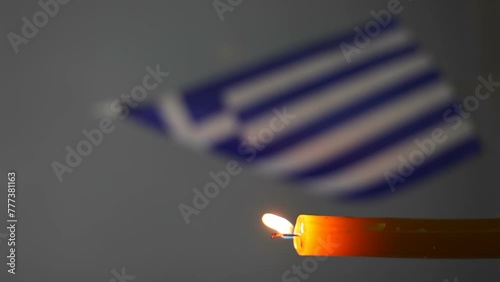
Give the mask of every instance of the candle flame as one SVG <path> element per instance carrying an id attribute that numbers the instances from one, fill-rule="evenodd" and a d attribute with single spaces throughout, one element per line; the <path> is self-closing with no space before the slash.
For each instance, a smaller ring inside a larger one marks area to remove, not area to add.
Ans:
<path id="1" fill-rule="evenodd" d="M 284 234 L 289 234 L 293 233 L 293 229 L 294 229 L 293 225 L 286 219 L 282 217 L 273 214 L 267 213 L 262 216 L 262 221 L 264 224 L 270 228 L 275 230 L 279 233 Z"/>

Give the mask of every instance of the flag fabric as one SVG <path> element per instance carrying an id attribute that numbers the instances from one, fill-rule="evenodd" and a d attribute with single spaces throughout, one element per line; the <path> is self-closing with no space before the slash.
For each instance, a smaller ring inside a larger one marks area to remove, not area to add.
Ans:
<path id="1" fill-rule="evenodd" d="M 393 22 L 382 28 L 379 34 L 360 47 L 359 30 L 332 37 L 211 82 L 175 93 L 171 93 L 158 101 L 130 109 L 130 115 L 147 123 L 167 134 L 193 146 L 221 153 L 254 167 L 262 173 L 291 180 L 308 191 L 328 197 L 362 198 L 391 192 L 426 176 L 478 151 L 479 145 L 471 123 L 460 118 L 454 109 L 453 90 L 440 74 L 430 57 L 423 51 L 409 32 L 398 23 Z M 346 57 L 346 50 L 355 50 Z"/>

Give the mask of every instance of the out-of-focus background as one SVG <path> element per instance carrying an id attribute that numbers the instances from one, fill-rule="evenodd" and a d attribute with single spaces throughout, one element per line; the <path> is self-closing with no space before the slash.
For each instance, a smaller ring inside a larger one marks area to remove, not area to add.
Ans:
<path id="1" fill-rule="evenodd" d="M 25 44 L 20 44 L 16 55 L 7 35 L 10 31 L 20 35 L 24 17 L 31 19 L 41 9 L 37 1 L 2 1 L 0 10 L 3 39 L 1 43 L 1 135 L 0 164 L 2 176 L 12 170 L 17 171 L 17 275 L 8 274 L 6 265 L 7 247 L 5 238 L 0 237 L 0 281 L 119 281 L 114 271 L 134 276 L 133 281 L 280 281 L 283 273 L 304 260 L 296 254 L 290 241 L 269 239 L 270 231 L 261 224 L 262 213 L 273 212 L 293 220 L 300 213 L 364 216 L 447 218 L 500 217 L 500 192 L 498 188 L 500 100 L 497 91 L 472 114 L 483 146 L 481 155 L 416 184 L 405 192 L 362 202 L 335 202 L 305 193 L 287 183 L 259 176 L 252 170 L 245 169 L 187 225 L 179 212 L 178 203 L 190 203 L 194 189 L 211 181 L 208 172 L 224 170 L 227 161 L 208 153 L 194 151 L 130 121 L 116 122 L 114 132 L 105 135 L 102 143 L 60 182 L 51 167 L 52 161 L 64 162 L 68 145 L 74 148 L 83 137 L 81 131 L 97 128 L 100 122 L 90 111 L 97 102 L 116 98 L 142 83 L 146 66 L 159 65 L 171 75 L 147 96 L 152 99 L 171 89 L 194 85 L 334 33 L 348 31 L 372 18 L 370 11 L 386 9 L 388 0 L 329 1 L 244 1 L 220 18 L 211 1 L 73 1 L 59 5 L 59 11 Z M 459 101 L 474 93 L 478 75 L 491 75 L 500 82 L 500 41 L 498 35 L 500 5 L 495 1 L 451 1 L 401 1 L 400 22 L 415 34 L 424 50 L 432 55 L 445 76 L 455 86 Z M 500 260 L 443 260 L 344 258 L 335 257 L 319 263 L 317 270 L 309 274 L 307 281 L 453 281 L 497 281 L 500 276 Z M 0 225 L 6 225 L 6 177 L 2 177 Z M 0 234 L 8 233 L 2 226 Z"/>

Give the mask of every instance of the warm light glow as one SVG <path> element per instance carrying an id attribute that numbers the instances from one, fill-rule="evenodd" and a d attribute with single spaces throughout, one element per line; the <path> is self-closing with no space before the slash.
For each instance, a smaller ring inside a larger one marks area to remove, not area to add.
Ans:
<path id="1" fill-rule="evenodd" d="M 286 219 L 276 215 L 268 213 L 267 213 L 263 215 L 262 220 L 263 223 L 270 228 L 275 230 L 280 233 L 285 234 L 292 234 L 294 228 L 292 224 Z"/>

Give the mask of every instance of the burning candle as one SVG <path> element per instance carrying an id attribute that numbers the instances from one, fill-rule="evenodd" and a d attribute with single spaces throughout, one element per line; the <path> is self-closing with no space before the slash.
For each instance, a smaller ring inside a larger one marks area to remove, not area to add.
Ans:
<path id="1" fill-rule="evenodd" d="M 298 254 L 304 256 L 355 256 L 378 257 L 427 258 L 500 258 L 500 219 L 414 219 L 392 218 L 364 218 L 333 216 L 299 215 L 294 226 L 287 219 L 271 214 L 264 214 L 262 220 L 265 225 L 277 231 L 270 237 L 291 239 Z"/>

